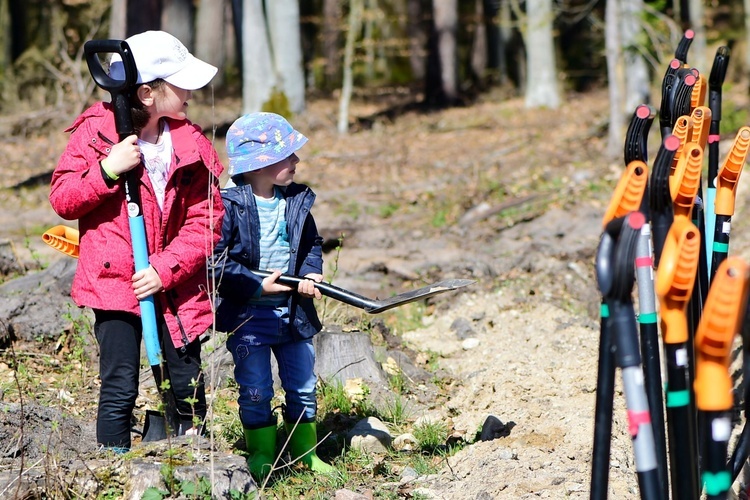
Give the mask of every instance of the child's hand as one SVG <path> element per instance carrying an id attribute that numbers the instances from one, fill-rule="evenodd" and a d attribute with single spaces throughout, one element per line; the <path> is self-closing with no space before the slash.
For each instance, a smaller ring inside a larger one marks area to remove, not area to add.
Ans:
<path id="1" fill-rule="evenodd" d="M 161 279 L 155 269 L 151 265 L 147 268 L 139 271 L 132 276 L 133 288 L 137 299 L 140 300 L 144 299 L 162 290 L 163 286 Z"/>
<path id="2" fill-rule="evenodd" d="M 112 146 L 109 156 L 102 162 L 106 162 L 106 170 L 111 173 L 118 176 L 132 169 L 140 163 L 141 159 L 141 154 L 140 149 L 137 144 L 137 135 L 130 135 L 118 143 Z"/>
<path id="3" fill-rule="evenodd" d="M 301 296 L 306 297 L 317 299 L 321 299 L 322 295 L 319 289 L 314 286 L 314 282 L 320 282 L 323 280 L 323 276 L 320 274 L 314 273 L 310 273 L 305 276 L 307 279 L 299 283 L 298 288 L 298 292 Z"/>
<path id="4" fill-rule="evenodd" d="M 269 295 L 289 292 L 292 291 L 291 287 L 278 283 L 276 283 L 276 279 L 283 273 L 279 270 L 273 270 L 272 275 L 267 277 L 262 280 L 262 295 Z"/>

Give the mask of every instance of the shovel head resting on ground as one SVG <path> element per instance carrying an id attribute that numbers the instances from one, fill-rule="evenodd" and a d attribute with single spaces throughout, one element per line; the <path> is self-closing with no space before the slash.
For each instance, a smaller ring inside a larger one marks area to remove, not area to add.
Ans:
<path id="1" fill-rule="evenodd" d="M 430 297 L 475 283 L 475 280 L 459 279 L 450 279 L 381 300 L 368 298 L 325 282 L 315 283 L 315 287 L 324 295 L 334 299 L 359 308 L 370 314 L 375 314 L 412 302 Z M 287 275 L 282 275 L 275 281 L 288 286 L 295 287 L 306 278 Z M 266 271 L 254 270 L 253 273 L 261 277 L 271 276 L 272 272 Z"/>

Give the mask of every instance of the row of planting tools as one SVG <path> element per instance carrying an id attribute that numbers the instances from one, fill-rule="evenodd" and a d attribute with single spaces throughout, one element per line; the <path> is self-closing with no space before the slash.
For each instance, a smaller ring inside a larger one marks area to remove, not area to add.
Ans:
<path id="1" fill-rule="evenodd" d="M 725 499 L 750 455 L 750 430 L 746 425 L 729 455 L 733 427 L 734 385 L 730 365 L 735 337 L 742 332 L 747 306 L 750 267 L 741 257 L 729 256 L 729 239 L 738 181 L 750 147 L 750 127 L 741 127 L 719 168 L 719 152 L 722 88 L 730 55 L 728 47 L 718 48 L 708 78 L 686 63 L 693 32 L 686 31 L 664 75 L 659 120 L 661 143 L 650 169 L 647 156 L 649 131 L 657 110 L 646 104 L 637 107 L 627 130 L 624 152 L 625 166 L 604 217 L 602 234 L 596 256 L 596 275 L 601 298 L 600 336 L 590 499 L 607 499 L 616 368 L 620 369 L 640 495 L 645 500 Z M 706 156 L 708 165 L 705 194 L 703 173 Z M 746 418 L 749 410 L 747 392 L 744 396 Z M 636 311 L 633 288 L 637 285 L 638 298 Z M 743 334 L 743 346 L 750 346 Z"/>

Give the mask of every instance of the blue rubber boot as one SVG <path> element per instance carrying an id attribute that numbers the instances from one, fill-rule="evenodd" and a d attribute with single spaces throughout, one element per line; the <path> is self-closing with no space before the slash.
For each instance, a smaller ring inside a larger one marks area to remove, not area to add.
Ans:
<path id="1" fill-rule="evenodd" d="M 245 438 L 248 455 L 247 461 L 250 472 L 257 482 L 261 484 L 270 473 L 276 457 L 276 425 L 272 425 L 266 427 L 255 429 L 244 429 Z"/>
<path id="2" fill-rule="evenodd" d="M 315 449 L 318 443 L 315 422 L 305 423 L 296 423 L 285 422 L 285 427 L 289 436 L 289 443 L 290 453 L 293 460 L 299 459 L 299 461 L 307 466 L 310 470 L 324 474 L 331 474 L 337 472 L 334 467 L 326 463 L 317 456 Z"/>

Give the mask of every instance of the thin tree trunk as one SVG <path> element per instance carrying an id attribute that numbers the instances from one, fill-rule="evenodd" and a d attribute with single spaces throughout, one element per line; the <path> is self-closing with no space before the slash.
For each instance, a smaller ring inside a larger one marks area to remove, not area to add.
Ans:
<path id="1" fill-rule="evenodd" d="M 624 123 L 624 114 L 622 110 L 622 100 L 620 88 L 621 77 L 620 46 L 618 14 L 618 0 L 607 0 L 605 10 L 605 45 L 607 65 L 608 84 L 610 107 L 610 120 L 607 151 L 609 156 L 614 159 L 622 152 L 622 130 Z"/>
<path id="2" fill-rule="evenodd" d="M 471 66 L 473 74 L 479 82 L 483 82 L 486 76 L 488 64 L 488 35 L 485 21 L 484 0 L 475 0 L 475 10 L 476 28 L 474 32 L 471 55 Z"/>
<path id="3" fill-rule="evenodd" d="M 112 0 L 110 14 L 109 33 L 108 35 L 110 39 L 121 40 L 126 38 L 127 12 L 127 0 Z"/>
<path id="4" fill-rule="evenodd" d="M 374 19 L 376 10 L 378 7 L 376 0 L 365 0 L 363 16 L 364 20 L 363 40 L 362 45 L 364 49 L 365 57 L 365 80 L 370 81 L 374 78 L 375 72 L 375 42 L 373 38 L 375 20 Z"/>
<path id="5" fill-rule="evenodd" d="M 711 67 L 707 61 L 707 51 L 704 7 L 701 0 L 689 0 L 690 9 L 690 23 L 695 35 L 690 50 L 690 56 L 691 65 L 707 76 Z"/>
<path id="6" fill-rule="evenodd" d="M 157 30 L 161 29 L 161 4 L 160 0 L 127 0 L 127 18 L 126 37 L 150 30 Z"/>
<path id="7" fill-rule="evenodd" d="M 194 51 L 194 33 L 195 9 L 192 0 L 162 0 L 162 17 L 161 19 L 162 29 L 170 33 L 177 38 L 192 52 Z"/>
<path id="8" fill-rule="evenodd" d="M 513 38 L 513 30 L 511 26 L 511 8 L 508 0 L 500 0 L 497 24 L 498 24 L 499 37 L 497 51 L 498 49 L 498 71 L 500 75 L 499 80 L 499 84 L 505 84 L 509 78 L 509 64 L 507 54 L 507 50 Z M 525 79 L 519 79 L 519 82 L 525 82 Z M 525 57 L 521 59 L 525 61 Z M 522 72 L 525 76 L 525 71 Z"/>
<path id="9" fill-rule="evenodd" d="M 224 70 L 226 61 L 225 40 L 224 32 L 227 25 L 225 18 L 225 10 L 228 4 L 225 0 L 215 0 L 207 1 L 203 0 L 199 5 L 196 24 L 196 39 L 195 56 L 215 66 L 220 69 L 212 82 L 216 86 L 221 86 L 224 79 Z"/>
<path id="10" fill-rule="evenodd" d="M 353 76 L 352 69 L 354 50 L 354 45 L 361 27 L 362 5 L 363 0 L 351 0 L 349 16 L 349 26 L 347 34 L 344 53 L 343 76 L 343 82 L 339 106 L 339 111 L 337 129 L 340 134 L 344 134 L 348 133 L 349 106 L 350 102 L 353 84 Z"/>
<path id="11" fill-rule="evenodd" d="M 243 0 L 242 9 L 242 25 L 243 107 L 243 113 L 260 111 L 269 98 L 276 83 L 276 76 L 273 68 L 272 59 L 262 0 Z"/>
<path id="12" fill-rule="evenodd" d="M 339 53 L 340 48 L 339 44 L 342 19 L 342 10 L 340 0 L 324 0 L 323 7 L 322 32 L 322 44 L 323 56 L 326 62 L 324 69 L 324 88 L 329 89 L 339 85 L 341 72 L 341 59 Z"/>
<path id="13" fill-rule="evenodd" d="M 420 0 L 407 0 L 407 29 L 409 40 L 409 60 L 413 78 L 417 80 L 423 80 L 425 73 L 425 67 L 424 48 L 427 40 L 422 20 L 422 12 Z"/>
<path id="14" fill-rule="evenodd" d="M 9 0 L 0 0 L 0 74 L 6 75 L 6 69 L 12 64 L 12 38 Z"/>
<path id="15" fill-rule="evenodd" d="M 437 48 L 440 64 L 440 77 L 444 96 L 447 103 L 454 103 L 458 98 L 457 46 L 458 10 L 457 0 L 434 0 L 433 7 L 433 13 L 437 39 Z"/>
<path id="16" fill-rule="evenodd" d="M 551 0 L 527 0 L 526 6 L 527 16 L 526 48 L 527 54 L 527 67 L 528 75 L 526 87 L 525 104 L 526 108 L 546 107 L 554 109 L 558 108 L 560 103 L 552 26 L 553 18 Z"/>
<path id="17" fill-rule="evenodd" d="M 293 113 L 301 113 L 305 108 L 305 84 L 302 57 L 299 8 L 298 0 L 266 0 L 266 9 L 277 88 L 285 94 L 288 100 L 290 109 Z"/>
<path id="18" fill-rule="evenodd" d="M 622 0 L 621 4 L 622 10 L 619 17 L 621 30 L 620 45 L 623 49 L 625 90 L 625 112 L 632 112 L 638 105 L 650 102 L 650 78 L 646 61 L 638 49 L 639 34 L 642 35 L 641 22 L 643 15 L 643 0 Z"/>

